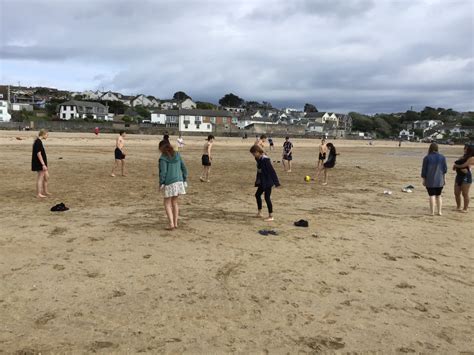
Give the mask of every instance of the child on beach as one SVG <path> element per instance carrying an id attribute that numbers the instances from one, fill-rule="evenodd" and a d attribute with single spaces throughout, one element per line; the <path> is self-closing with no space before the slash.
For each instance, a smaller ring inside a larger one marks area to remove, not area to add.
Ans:
<path id="1" fill-rule="evenodd" d="M 209 177 L 210 170 L 211 166 L 212 157 L 211 152 L 215 137 L 213 135 L 209 135 L 206 140 L 206 143 L 204 144 L 202 158 L 203 171 L 200 177 L 200 181 L 203 182 L 210 182 Z"/>
<path id="2" fill-rule="evenodd" d="M 116 141 L 116 147 L 114 152 L 115 160 L 114 166 L 112 170 L 111 175 L 113 177 L 115 177 L 115 171 L 118 167 L 120 163 L 121 165 L 121 170 L 122 176 L 126 176 L 125 167 L 125 156 L 126 156 L 124 148 L 125 142 L 125 138 L 126 134 L 125 131 L 120 131 L 119 136 Z"/>
<path id="3" fill-rule="evenodd" d="M 183 149 L 182 148 L 186 145 L 185 144 L 184 140 L 181 135 L 181 134 L 180 134 L 177 140 L 177 143 L 178 151 Z"/>
<path id="4" fill-rule="evenodd" d="M 274 142 L 272 137 L 269 137 L 268 140 L 270 147 L 270 151 L 274 150 Z"/>
<path id="5" fill-rule="evenodd" d="M 317 167 L 319 170 L 320 165 L 323 165 L 326 158 L 327 151 L 326 140 L 327 139 L 323 138 L 319 147 L 319 154 Z"/>
<path id="6" fill-rule="evenodd" d="M 159 145 L 159 149 L 161 153 L 159 160 L 159 174 L 160 190 L 162 190 L 164 195 L 164 206 L 169 222 L 169 226 L 165 229 L 170 230 L 178 228 L 179 209 L 178 202 L 179 195 L 185 195 L 185 191 L 187 176 L 187 169 L 179 153 L 175 152 L 169 141 L 162 140 Z"/>
<path id="7" fill-rule="evenodd" d="M 257 175 L 255 185 L 258 188 L 255 195 L 258 209 L 257 217 L 262 218 L 262 208 L 263 208 L 261 195 L 263 194 L 266 202 L 269 214 L 265 221 L 273 221 L 273 207 L 271 199 L 272 186 L 279 187 L 280 185 L 277 175 L 271 163 L 271 161 L 264 153 L 263 149 L 257 145 L 251 146 L 250 152 L 255 158 L 257 162 Z"/>
<path id="8" fill-rule="evenodd" d="M 33 145 L 32 154 L 32 171 L 37 171 L 36 187 L 37 185 L 37 192 L 36 196 L 39 198 L 44 198 L 51 194 L 48 191 L 48 185 L 49 175 L 47 158 L 45 150 L 42 141 L 48 139 L 48 131 L 44 129 L 41 129 Z"/>
<path id="9" fill-rule="evenodd" d="M 466 144 L 464 147 L 464 155 L 454 163 L 453 168 L 456 172 L 454 191 L 457 208 L 456 210 L 460 212 L 466 213 L 468 212 L 469 200 L 470 199 L 469 194 L 470 187 L 472 183 L 472 166 L 474 166 L 474 145 L 470 144 Z M 461 194 L 464 201 L 464 205 L 463 209 L 461 209 Z"/>
<path id="10" fill-rule="evenodd" d="M 283 145 L 283 150 L 282 163 L 285 171 L 290 172 L 291 172 L 292 164 L 292 159 L 293 145 L 290 141 L 288 136 L 287 136 Z M 288 169 L 286 166 L 285 160 L 286 161 L 288 165 Z"/>
<path id="11" fill-rule="evenodd" d="M 334 168 L 334 167 L 336 163 L 336 155 L 337 155 L 335 146 L 331 143 L 329 143 L 326 145 L 329 152 L 328 157 L 326 161 L 323 165 L 322 170 L 324 173 L 324 180 L 322 184 L 323 185 L 327 185 L 328 183 L 328 170 Z M 318 175 L 318 181 L 321 171 L 321 169 Z"/>

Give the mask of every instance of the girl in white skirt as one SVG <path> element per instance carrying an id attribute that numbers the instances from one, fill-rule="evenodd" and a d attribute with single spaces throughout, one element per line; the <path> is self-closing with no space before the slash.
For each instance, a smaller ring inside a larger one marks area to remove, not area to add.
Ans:
<path id="1" fill-rule="evenodd" d="M 164 140 L 159 143 L 159 149 L 161 153 L 159 160 L 159 170 L 160 188 L 164 195 L 164 205 L 167 216 L 169 220 L 169 226 L 165 229 L 170 230 L 178 229 L 178 219 L 179 213 L 178 196 L 186 193 L 185 191 L 187 175 L 187 170 L 183 161 L 179 153 L 175 152 L 169 141 Z"/>

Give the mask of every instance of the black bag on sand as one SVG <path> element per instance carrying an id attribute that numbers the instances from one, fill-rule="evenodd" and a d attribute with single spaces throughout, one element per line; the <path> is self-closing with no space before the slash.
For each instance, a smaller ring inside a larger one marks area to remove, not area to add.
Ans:
<path id="1" fill-rule="evenodd" d="M 50 209 L 50 211 L 55 212 L 60 212 L 69 210 L 69 208 L 65 206 L 65 204 L 63 203 L 59 203 L 61 204 L 58 204 L 54 206 Z"/>
<path id="2" fill-rule="evenodd" d="M 302 219 L 296 222 L 294 222 L 294 225 L 298 227 L 308 227 L 309 225 L 308 221 Z"/>

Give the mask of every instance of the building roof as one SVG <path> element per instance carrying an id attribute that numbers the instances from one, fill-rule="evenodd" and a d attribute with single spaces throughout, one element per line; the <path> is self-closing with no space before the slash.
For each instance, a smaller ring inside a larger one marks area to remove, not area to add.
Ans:
<path id="1" fill-rule="evenodd" d="M 0 100 L 4 100 L 7 101 L 8 99 L 8 86 L 4 85 L 0 85 Z"/>
<path id="2" fill-rule="evenodd" d="M 97 102 L 83 101 L 73 100 L 69 100 L 71 101 L 67 101 L 60 104 L 61 106 L 65 105 L 76 106 L 82 106 L 93 107 L 106 108 L 106 106 L 102 104 Z"/>
<path id="3" fill-rule="evenodd" d="M 220 110 L 214 110 L 194 109 L 181 109 L 177 110 L 157 110 L 152 113 L 161 114 L 163 114 L 171 116 L 171 115 L 175 116 L 182 115 L 196 116 L 217 117 L 234 117 L 234 116 L 231 112 Z"/>
<path id="4" fill-rule="evenodd" d="M 305 114 L 305 118 L 319 118 L 323 117 L 325 113 L 323 112 L 308 112 Z"/>

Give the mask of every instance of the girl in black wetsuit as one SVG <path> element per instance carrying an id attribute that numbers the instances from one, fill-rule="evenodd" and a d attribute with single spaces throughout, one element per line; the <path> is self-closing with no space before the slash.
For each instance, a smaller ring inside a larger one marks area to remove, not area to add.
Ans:
<path id="1" fill-rule="evenodd" d="M 328 181 L 328 170 L 334 168 L 334 167 L 336 163 L 336 155 L 337 155 L 335 146 L 331 143 L 328 143 L 326 146 L 328 150 L 328 157 L 326 161 L 323 165 L 324 178 L 323 185 L 327 185 Z"/>
<path id="2" fill-rule="evenodd" d="M 466 144 L 464 148 L 464 155 L 459 160 L 455 161 L 453 168 L 456 172 L 454 191 L 457 208 L 457 211 L 467 213 L 468 208 L 469 204 L 469 193 L 470 187 L 472 183 L 472 172 L 470 166 L 474 165 L 474 145 Z M 462 210 L 461 208 L 461 194 L 465 203 Z"/>

